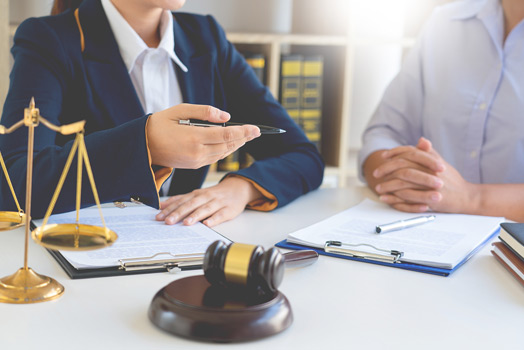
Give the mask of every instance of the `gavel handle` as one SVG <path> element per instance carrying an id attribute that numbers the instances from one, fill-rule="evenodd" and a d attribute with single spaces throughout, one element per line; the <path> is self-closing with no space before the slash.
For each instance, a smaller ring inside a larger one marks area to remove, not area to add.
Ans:
<path id="1" fill-rule="evenodd" d="M 300 250 L 296 251 L 290 252 L 283 254 L 285 265 L 286 268 L 290 268 L 301 267 L 307 266 L 317 261 L 319 255 L 316 251 L 312 250 Z"/>

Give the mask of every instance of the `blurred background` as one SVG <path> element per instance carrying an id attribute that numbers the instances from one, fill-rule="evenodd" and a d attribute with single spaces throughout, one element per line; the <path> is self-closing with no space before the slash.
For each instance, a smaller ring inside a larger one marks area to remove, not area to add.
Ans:
<path id="1" fill-rule="evenodd" d="M 323 57 L 321 142 L 319 146 L 328 165 L 324 186 L 342 186 L 356 181 L 356 154 L 361 144 L 361 135 L 384 90 L 401 66 L 403 58 L 415 41 L 425 21 L 435 7 L 451 0 L 266 0 L 188 0 L 182 11 L 213 15 L 225 29 L 232 42 L 239 48 L 254 51 L 258 50 L 264 55 L 266 66 L 264 81 L 278 98 L 281 79 L 279 73 L 281 56 L 292 53 L 308 54 L 315 53 Z M 3 106 L 8 86 L 8 76 L 12 62 L 9 50 L 18 24 L 28 17 L 48 15 L 50 10 L 53 0 L 0 0 L 0 100 Z"/>

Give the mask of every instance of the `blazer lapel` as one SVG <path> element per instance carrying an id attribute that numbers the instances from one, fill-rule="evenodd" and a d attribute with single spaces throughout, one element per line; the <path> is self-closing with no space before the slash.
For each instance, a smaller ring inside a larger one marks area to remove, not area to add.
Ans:
<path id="1" fill-rule="evenodd" d="M 212 56 L 208 51 L 200 52 L 193 42 L 198 43 L 202 38 L 194 38 L 193 41 L 190 35 L 186 33 L 178 21 L 175 13 L 173 24 L 175 47 L 175 53 L 188 68 L 188 72 L 183 72 L 177 65 L 177 78 L 181 89 L 184 102 L 196 104 L 213 104 L 213 68 Z"/>
<path id="2" fill-rule="evenodd" d="M 117 44 L 102 6 L 99 0 L 84 0 L 79 7 L 79 17 L 85 40 L 84 61 L 88 82 L 91 87 L 97 105 L 107 117 L 113 121 L 115 125 L 105 125 L 109 127 L 122 124 L 145 114 L 132 83 L 126 67 L 121 57 Z"/>
<path id="3" fill-rule="evenodd" d="M 212 62 L 211 54 L 207 52 L 201 53 L 196 49 L 187 33 L 182 28 L 174 15 L 173 27 L 175 42 L 175 53 L 188 68 L 187 72 L 182 71 L 177 65 L 176 67 L 177 77 L 185 104 L 186 103 L 201 104 L 213 104 L 212 83 L 213 79 Z M 195 189 L 200 188 L 204 180 L 208 170 L 207 166 L 195 170 L 189 169 L 176 169 L 167 195 L 176 195 L 190 192 Z"/>

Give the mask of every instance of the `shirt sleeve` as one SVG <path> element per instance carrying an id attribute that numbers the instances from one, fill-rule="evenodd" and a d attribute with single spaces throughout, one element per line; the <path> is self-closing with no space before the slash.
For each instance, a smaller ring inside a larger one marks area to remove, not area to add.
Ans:
<path id="1" fill-rule="evenodd" d="M 359 152 L 358 161 L 359 176 L 360 180 L 366 182 L 363 173 L 363 164 L 370 154 L 379 150 L 392 148 L 403 145 L 415 145 L 422 134 L 421 118 L 424 98 L 424 87 L 422 75 L 421 48 L 423 44 L 422 36 L 406 58 L 400 71 L 387 88 L 378 106 L 368 124 L 362 136 L 362 147 Z"/>
<path id="2" fill-rule="evenodd" d="M 159 192 L 162 185 L 169 177 L 171 174 L 174 168 L 162 167 L 158 169 L 153 169 L 151 157 L 147 135 L 147 129 L 149 121 L 150 116 L 149 114 L 146 124 L 146 129 L 145 127 L 146 132 L 145 134 L 147 153 L 148 160 L 150 169 L 154 179 L 157 191 L 158 192 Z"/>
<path id="3" fill-rule="evenodd" d="M 275 195 L 271 193 L 263 187 L 253 180 L 240 175 L 234 174 L 228 174 L 223 178 L 230 177 L 236 177 L 241 178 L 250 183 L 263 195 L 263 198 L 256 199 L 249 203 L 246 208 L 261 211 L 270 211 L 274 209 L 278 206 L 278 200 Z"/>

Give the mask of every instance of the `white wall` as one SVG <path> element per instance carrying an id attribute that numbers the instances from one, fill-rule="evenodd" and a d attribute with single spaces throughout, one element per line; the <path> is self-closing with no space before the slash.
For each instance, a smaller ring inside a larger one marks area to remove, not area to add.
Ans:
<path id="1" fill-rule="evenodd" d="M 29 17 L 37 17 L 47 15 L 51 14 L 50 13 L 53 2 L 53 0 L 9 0 L 9 19 L 11 23 L 20 23 L 25 19 Z"/>
<path id="2" fill-rule="evenodd" d="M 262 1 L 246 0 L 187 0 L 181 11 L 184 11 L 203 14 L 212 14 L 225 29 L 229 31 L 265 32 L 288 33 L 291 29 L 292 10 L 293 0 L 266 0 Z"/>
<path id="3" fill-rule="evenodd" d="M 424 22 L 435 7 L 450 0 L 354 0 L 354 9 L 357 13 L 353 25 L 356 40 L 359 44 L 355 49 L 353 90 L 350 125 L 350 152 L 354 152 L 361 147 L 361 136 L 369 119 L 373 113 L 386 88 L 398 71 L 402 63 L 403 54 L 410 49 L 405 46 L 406 42 L 413 42 L 419 34 Z"/>
<path id="4" fill-rule="evenodd" d="M 350 149 L 358 149 L 361 145 L 361 135 L 369 119 L 381 97 L 385 88 L 400 68 L 402 53 L 402 48 L 400 44 L 404 36 L 404 28 L 407 0 L 362 0 L 354 2 L 354 21 L 352 28 L 357 45 L 354 52 L 354 65 L 353 90 L 350 125 Z M 383 44 L 387 41 L 391 44 Z"/>
<path id="5" fill-rule="evenodd" d="M 291 12 L 293 0 L 267 0 L 263 1 L 245 0 L 188 0 L 181 11 L 193 12 L 203 14 L 213 14 L 225 29 L 235 31 L 270 32 L 289 32 L 291 27 Z M 19 23 L 28 17 L 41 16 L 49 14 L 53 0 L 9 0 L 10 8 L 9 14 L 11 23 Z"/>

